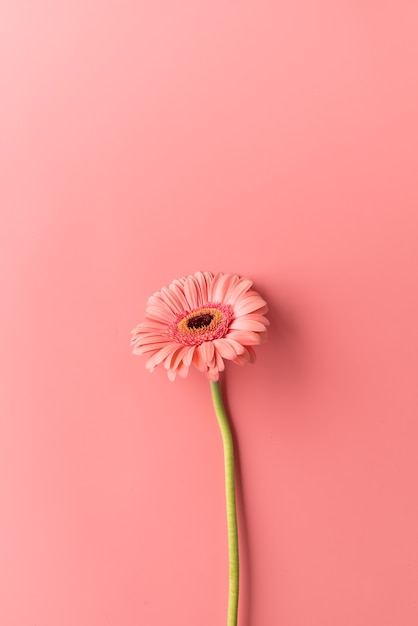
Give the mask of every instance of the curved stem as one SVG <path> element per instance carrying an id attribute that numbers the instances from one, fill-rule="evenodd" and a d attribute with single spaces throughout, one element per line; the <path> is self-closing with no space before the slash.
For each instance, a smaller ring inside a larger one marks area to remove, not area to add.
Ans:
<path id="1" fill-rule="evenodd" d="M 225 483 L 229 558 L 229 589 L 227 626 L 237 626 L 239 586 L 239 564 L 238 541 L 235 492 L 234 471 L 234 456 L 233 441 L 231 431 L 223 401 L 219 382 L 211 382 L 211 390 L 214 407 L 222 437 L 224 450 Z"/>

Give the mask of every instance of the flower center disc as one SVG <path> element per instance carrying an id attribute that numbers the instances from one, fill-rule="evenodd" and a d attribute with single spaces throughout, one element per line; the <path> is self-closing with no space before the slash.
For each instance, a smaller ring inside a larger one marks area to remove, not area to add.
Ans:
<path id="1" fill-rule="evenodd" d="M 178 315 L 169 326 L 168 331 L 171 338 L 181 344 L 192 346 L 223 337 L 228 333 L 229 326 L 233 318 L 233 310 L 231 306 L 220 303 L 208 303 L 207 305 L 188 312 L 186 311 Z"/>
<path id="2" fill-rule="evenodd" d="M 187 327 L 191 329 L 196 329 L 201 328 L 208 327 L 214 317 L 214 315 L 210 313 L 204 313 L 195 316 L 187 320 Z"/>

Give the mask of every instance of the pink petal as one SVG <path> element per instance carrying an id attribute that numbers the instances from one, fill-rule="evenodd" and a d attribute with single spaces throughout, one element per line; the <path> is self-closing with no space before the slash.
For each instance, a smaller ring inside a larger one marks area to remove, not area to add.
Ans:
<path id="1" fill-rule="evenodd" d="M 178 350 L 173 357 L 170 368 L 174 370 L 176 370 L 178 366 L 182 360 L 187 348 L 188 347 L 184 346 Z"/>
<path id="2" fill-rule="evenodd" d="M 159 322 L 163 321 L 169 323 L 173 320 L 173 313 L 167 308 L 164 309 L 160 306 L 155 305 L 151 305 L 147 307 L 147 317 L 151 318 Z"/>
<path id="3" fill-rule="evenodd" d="M 218 273 L 214 278 L 212 285 L 211 294 L 209 293 L 210 298 L 212 302 L 225 302 L 227 293 L 235 284 L 240 278 L 236 275 Z"/>
<path id="4" fill-rule="evenodd" d="M 253 284 L 252 280 L 242 278 L 230 289 L 230 292 L 226 295 L 225 302 L 228 304 L 234 305 L 251 287 Z"/>
<path id="5" fill-rule="evenodd" d="M 195 346 L 183 346 L 180 350 L 176 355 L 172 363 L 171 368 L 176 369 L 182 361 L 188 368 L 190 366 L 195 348 Z"/>
<path id="6" fill-rule="evenodd" d="M 228 336 L 223 339 L 223 340 L 228 343 L 233 347 L 237 354 L 241 354 L 244 352 L 245 348 L 241 343 Z"/>
<path id="7" fill-rule="evenodd" d="M 166 308 L 166 304 L 164 302 L 161 298 L 161 295 L 159 291 L 151 296 L 150 296 L 147 301 L 146 308 L 154 306 L 165 308 Z"/>
<path id="8" fill-rule="evenodd" d="M 203 303 L 199 301 L 198 294 L 198 290 L 196 285 L 194 276 L 189 276 L 186 280 L 184 286 L 185 295 L 189 305 L 190 309 L 195 309 L 202 305 Z"/>
<path id="9" fill-rule="evenodd" d="M 167 346 L 167 342 L 160 342 L 162 343 L 147 344 L 138 346 L 133 349 L 133 354 L 137 355 L 144 354 L 148 352 L 153 352 L 155 353 L 161 349 Z"/>
<path id="10" fill-rule="evenodd" d="M 181 363 L 177 371 L 180 377 L 185 378 L 187 377 L 189 369 L 184 363 Z"/>
<path id="11" fill-rule="evenodd" d="M 256 333 L 252 331 L 246 331 L 232 330 L 228 333 L 227 337 L 236 341 L 240 343 L 245 346 L 256 345 L 260 344 L 263 340 L 263 335 L 260 333 Z"/>
<path id="12" fill-rule="evenodd" d="M 269 320 L 263 315 L 261 314 L 257 311 L 257 312 L 250 313 L 245 315 L 245 319 L 249 319 L 260 322 L 261 323 L 265 326 L 269 326 L 270 324 Z"/>
<path id="13" fill-rule="evenodd" d="M 193 354 L 192 362 L 193 364 L 199 371 L 204 372 L 208 369 L 207 364 L 202 355 L 200 350 L 196 349 L 195 350 Z"/>
<path id="14" fill-rule="evenodd" d="M 242 366 L 246 364 L 251 361 L 251 356 L 247 349 L 244 350 L 243 354 L 237 356 L 233 361 L 234 363 L 239 365 Z"/>
<path id="15" fill-rule="evenodd" d="M 232 360 L 239 354 L 243 353 L 244 349 L 243 345 L 232 339 L 228 338 L 223 338 L 214 340 L 215 347 L 219 352 L 222 357 L 227 359 Z"/>
<path id="16" fill-rule="evenodd" d="M 230 324 L 229 328 L 232 330 L 241 330 L 246 331 L 246 330 L 258 332 L 262 332 L 265 331 L 265 325 L 260 322 L 243 317 L 238 317 Z"/>
<path id="17" fill-rule="evenodd" d="M 265 304 L 261 297 L 257 295 L 253 295 L 245 298 L 245 299 L 238 302 L 234 307 L 234 311 L 236 316 L 240 316 L 257 311 L 262 308 Z"/>
<path id="18" fill-rule="evenodd" d="M 174 291 L 164 287 L 161 291 L 161 297 L 165 303 L 175 315 L 181 313 L 184 309 L 182 305 L 181 301 L 177 296 L 177 295 Z"/>
<path id="19" fill-rule="evenodd" d="M 145 367 L 148 369 L 154 369 L 158 364 L 162 363 L 167 356 L 178 349 L 178 344 L 169 343 L 167 344 L 157 352 L 150 357 L 146 363 Z"/>
<path id="20" fill-rule="evenodd" d="M 183 359 L 184 364 L 188 367 L 191 365 L 196 346 L 187 346 L 187 350 Z"/>
<path id="21" fill-rule="evenodd" d="M 216 366 L 219 371 L 224 371 L 225 367 L 225 365 L 223 359 L 221 355 L 217 349 L 215 349 L 215 352 Z"/>
<path id="22" fill-rule="evenodd" d="M 195 275 L 196 283 L 198 291 L 198 300 L 203 304 L 209 301 L 208 298 L 208 282 L 210 282 L 213 276 L 209 273 L 197 272 Z"/>
<path id="23" fill-rule="evenodd" d="M 158 334 L 159 335 L 154 334 L 150 334 L 141 334 L 135 337 L 131 340 L 131 344 L 135 346 L 163 342 L 167 343 L 167 339 L 164 335 Z"/>
<path id="24" fill-rule="evenodd" d="M 165 331 L 168 325 L 164 322 L 159 321 L 150 319 L 146 319 L 145 321 L 140 324 L 138 324 L 136 328 L 131 333 L 140 332 Z"/>
<path id="25" fill-rule="evenodd" d="M 207 364 L 208 367 L 210 367 L 214 360 L 214 353 L 215 351 L 213 343 L 214 342 L 208 341 L 199 345 L 197 349 L 199 350 L 201 354 L 203 359 Z"/>
<path id="26" fill-rule="evenodd" d="M 184 294 L 184 290 L 183 283 L 180 283 L 180 281 L 174 281 L 169 285 L 169 290 L 172 291 L 174 295 L 177 299 L 181 307 L 184 311 L 188 310 L 189 306 Z"/>
<path id="27" fill-rule="evenodd" d="M 169 369 L 167 372 L 167 373 L 169 380 L 173 382 L 175 380 L 177 372 L 175 370 Z"/>
<path id="28" fill-rule="evenodd" d="M 181 353 L 183 347 L 179 346 L 178 347 L 178 348 L 170 353 L 164 360 L 163 363 L 164 368 L 168 370 L 169 369 L 175 369 L 172 364 L 174 359 L 177 358 L 178 353 Z"/>

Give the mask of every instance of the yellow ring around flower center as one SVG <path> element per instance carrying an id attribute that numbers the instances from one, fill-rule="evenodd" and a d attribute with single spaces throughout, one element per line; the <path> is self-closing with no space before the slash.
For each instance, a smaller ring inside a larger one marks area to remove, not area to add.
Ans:
<path id="1" fill-rule="evenodd" d="M 183 334 L 192 334 L 194 335 L 203 333 L 214 329 L 223 319 L 223 313 L 218 308 L 206 307 L 201 309 L 193 311 L 181 319 L 177 326 L 178 331 Z M 205 316 L 210 316 L 211 320 L 209 324 L 198 327 L 189 326 L 189 322 L 194 318 L 202 317 Z"/>

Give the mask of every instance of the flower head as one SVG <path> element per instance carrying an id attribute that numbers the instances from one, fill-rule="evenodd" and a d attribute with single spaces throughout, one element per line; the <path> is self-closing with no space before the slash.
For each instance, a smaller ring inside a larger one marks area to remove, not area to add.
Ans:
<path id="1" fill-rule="evenodd" d="M 185 378 L 192 363 L 200 371 L 205 373 L 211 381 L 219 380 L 219 372 L 224 370 L 224 358 L 240 365 L 255 361 L 253 346 L 265 340 L 267 335 L 266 328 L 269 323 L 264 315 L 268 312 L 266 303 L 257 292 L 252 289 L 252 281 L 234 274 L 198 272 L 193 275 L 175 280 L 168 287 L 164 287 L 149 298 L 147 302 L 145 320 L 132 331 L 131 343 L 134 354 L 145 354 L 148 358 L 145 367 L 152 372 L 158 364 L 163 364 L 170 380 L 174 380 L 177 374 Z"/>

